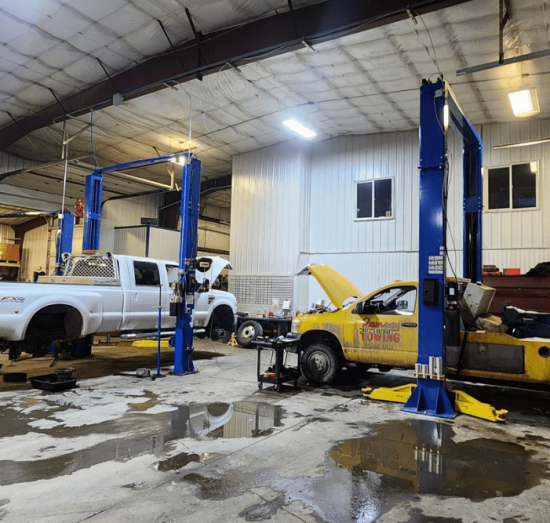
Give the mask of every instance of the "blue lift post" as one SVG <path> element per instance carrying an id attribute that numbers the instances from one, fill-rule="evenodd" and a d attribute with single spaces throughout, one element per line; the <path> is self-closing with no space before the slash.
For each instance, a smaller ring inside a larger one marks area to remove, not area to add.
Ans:
<path id="1" fill-rule="evenodd" d="M 457 411 L 494 422 L 505 422 L 506 410 L 497 410 L 489 404 L 480 402 L 463 391 L 457 390 L 447 390 L 445 378 L 445 317 L 454 314 L 455 324 L 459 320 L 456 305 L 457 295 L 450 292 L 457 283 L 456 278 L 446 279 L 446 230 L 447 226 L 446 209 L 446 197 L 448 180 L 447 127 L 451 126 L 462 139 L 463 151 L 463 208 L 464 216 L 463 249 L 464 254 L 463 277 L 477 283 L 481 278 L 482 180 L 481 176 L 482 154 L 481 139 L 458 105 L 450 88 L 445 82 L 439 80 L 434 83 L 424 83 L 421 88 L 420 133 L 420 201 L 419 242 L 418 357 L 415 367 L 416 385 L 410 384 L 394 388 L 362 389 L 365 396 L 374 399 L 404 403 L 403 411 L 453 419 Z M 447 309 L 444 302 L 448 290 Z M 461 334 L 456 329 L 456 334 L 459 339 Z"/>
<path id="2" fill-rule="evenodd" d="M 56 264 L 55 275 L 61 275 L 63 270 L 63 262 L 62 255 L 65 253 L 71 253 L 72 249 L 73 235 L 75 219 L 74 215 L 66 211 L 59 214 L 58 219 L 59 235 L 56 239 Z"/>
<path id="3" fill-rule="evenodd" d="M 174 339 L 174 365 L 173 374 L 181 375 L 195 372 L 193 362 L 193 335 L 192 314 L 194 307 L 195 279 L 195 266 L 197 254 L 197 236 L 199 211 L 201 162 L 195 159 L 187 157 L 187 162 L 183 169 L 180 212 L 180 247 L 179 251 L 180 285 L 183 301 L 177 308 L 176 323 L 176 329 Z"/>
<path id="4" fill-rule="evenodd" d="M 482 206 L 481 161 L 482 149 L 481 140 L 473 127 L 461 111 L 448 85 L 440 80 L 432 84 L 425 84 L 421 88 L 420 135 L 420 166 L 419 297 L 418 359 L 415 368 L 417 384 L 403 407 L 405 411 L 447 418 L 455 417 L 454 393 L 447 391 L 445 379 L 445 335 L 446 239 L 446 190 L 448 165 L 446 132 L 449 124 L 463 139 L 464 197 L 464 261 L 463 272 L 465 277 L 478 281 L 481 276 L 481 218 Z"/>
<path id="5" fill-rule="evenodd" d="M 84 214 L 83 250 L 99 250 L 99 244 L 102 196 L 102 191 L 103 173 L 126 170 L 144 166 L 172 161 L 176 162 L 183 155 L 172 155 L 162 156 L 146 159 L 142 159 L 115 165 L 99 168 L 86 177 L 85 189 Z"/>
<path id="6" fill-rule="evenodd" d="M 86 177 L 85 188 L 84 211 L 83 251 L 97 251 L 99 248 L 99 238 L 102 200 L 102 170 L 95 171 Z"/>
<path id="7" fill-rule="evenodd" d="M 97 169 L 86 178 L 83 250 L 98 250 L 102 199 L 102 189 L 103 173 L 121 171 L 144 166 L 172 161 L 177 163 L 183 155 L 185 162 L 182 174 L 182 182 L 180 214 L 181 220 L 179 258 L 180 277 L 178 288 L 180 303 L 176 303 L 176 329 L 174 339 L 175 354 L 174 359 L 174 374 L 180 375 L 194 372 L 192 356 L 193 348 L 193 337 L 192 314 L 194 306 L 195 278 L 195 267 L 197 251 L 197 238 L 199 207 L 201 162 L 186 154 L 179 154 L 138 160 Z"/>

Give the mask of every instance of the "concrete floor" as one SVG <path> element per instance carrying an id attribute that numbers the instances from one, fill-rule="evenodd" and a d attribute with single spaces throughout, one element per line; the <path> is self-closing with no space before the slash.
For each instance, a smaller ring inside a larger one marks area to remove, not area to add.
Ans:
<path id="1" fill-rule="evenodd" d="M 312 388 L 301 378 L 297 389 L 284 384 L 281 392 L 257 389 L 256 352 L 197 339 L 194 362 L 199 373 L 153 380 L 114 375 L 79 380 L 76 388 L 58 394 L 28 388 L 0 392 L 0 521 L 5 522 L 177 522 L 202 523 L 251 521 L 318 523 L 322 522 L 545 523 L 550 522 L 550 393 L 458 384 L 480 400 L 510 410 L 507 424 L 496 424 L 462 415 L 451 421 L 404 413 L 399 405 L 365 400 L 360 391 L 362 386 L 394 386 L 411 381 L 411 374 L 393 371 L 385 375 L 373 371 L 368 378 L 349 372 L 337 387 Z M 154 351 L 149 351 L 149 367 L 155 368 Z M 78 362 L 80 374 L 82 365 L 95 365 L 90 361 Z"/>

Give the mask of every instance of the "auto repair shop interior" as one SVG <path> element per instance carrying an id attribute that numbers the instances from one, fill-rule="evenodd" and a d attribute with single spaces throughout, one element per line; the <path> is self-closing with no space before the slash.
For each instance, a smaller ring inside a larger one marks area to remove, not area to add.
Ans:
<path id="1" fill-rule="evenodd" d="M 550 520 L 550 155 L 550 0 L 431 0 L 376 2 L 353 0 L 95 0 L 28 0 L 0 2 L 0 522 L 123 522 L 546 523 Z"/>

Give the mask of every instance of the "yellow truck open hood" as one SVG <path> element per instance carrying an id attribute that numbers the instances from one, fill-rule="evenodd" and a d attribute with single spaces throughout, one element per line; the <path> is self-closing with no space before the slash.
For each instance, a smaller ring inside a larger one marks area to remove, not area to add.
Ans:
<path id="1" fill-rule="evenodd" d="M 363 296 L 362 292 L 348 279 L 330 266 L 322 264 L 313 264 L 307 266 L 298 273 L 298 275 L 313 275 L 325 292 L 333 304 L 333 305 L 341 309 L 345 301 L 352 297 L 359 297 Z"/>

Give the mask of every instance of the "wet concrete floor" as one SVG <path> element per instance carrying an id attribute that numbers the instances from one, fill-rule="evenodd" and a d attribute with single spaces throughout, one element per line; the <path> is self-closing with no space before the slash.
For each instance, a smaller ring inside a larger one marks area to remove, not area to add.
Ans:
<path id="1" fill-rule="evenodd" d="M 461 415 L 449 421 L 401 412 L 400 405 L 365 400 L 360 390 L 364 386 L 396 386 L 410 381 L 410 374 L 401 372 L 357 374 L 350 373 L 335 387 L 312 388 L 302 378 L 297 389 L 283 384 L 281 392 L 256 387 L 256 352 L 197 339 L 195 363 L 199 373 L 172 377 L 164 367 L 166 378 L 153 381 L 114 375 L 79 380 L 77 388 L 54 394 L 33 389 L 0 391 L 0 522 L 108 522 L 112 521 L 197 522 L 260 521 L 285 522 L 381 522 L 446 523 L 519 522 L 546 523 L 550 521 L 550 392 L 455 384 L 480 400 L 510 411 L 507 424 L 496 424 Z M 214 357 L 200 358 L 201 350 Z"/>

